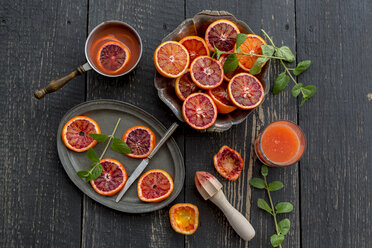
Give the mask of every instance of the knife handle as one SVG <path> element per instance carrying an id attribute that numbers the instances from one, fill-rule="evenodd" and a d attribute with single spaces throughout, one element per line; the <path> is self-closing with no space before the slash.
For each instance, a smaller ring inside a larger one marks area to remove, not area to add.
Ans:
<path id="1" fill-rule="evenodd" d="M 176 129 L 179 125 L 176 122 L 172 124 L 172 125 L 167 131 L 155 147 L 152 151 L 148 156 L 147 158 L 150 159 L 153 157 L 160 148 L 168 139 Z"/>
<path id="2" fill-rule="evenodd" d="M 211 197 L 210 199 L 214 204 L 220 208 L 228 220 L 230 224 L 239 236 L 243 239 L 247 241 L 251 240 L 255 235 L 255 231 L 254 229 L 248 220 L 236 209 L 228 202 L 222 190 L 219 190 L 216 194 Z"/>

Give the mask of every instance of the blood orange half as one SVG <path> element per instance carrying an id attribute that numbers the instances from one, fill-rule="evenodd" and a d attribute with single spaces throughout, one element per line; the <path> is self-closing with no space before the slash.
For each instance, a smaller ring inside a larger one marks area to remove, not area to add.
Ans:
<path id="1" fill-rule="evenodd" d="M 219 174 L 226 179 L 234 181 L 237 180 L 240 175 L 244 165 L 244 161 L 243 160 L 238 152 L 225 145 L 219 151 L 214 157 L 214 165 Z"/>
<path id="2" fill-rule="evenodd" d="M 182 76 L 176 79 L 175 84 L 175 90 L 176 94 L 181 101 L 183 101 L 191 94 L 195 92 L 199 89 L 197 85 L 193 82 L 189 70 L 187 70 Z"/>
<path id="3" fill-rule="evenodd" d="M 229 113 L 235 110 L 236 106 L 231 103 L 227 90 L 227 83 L 222 83 L 221 85 L 215 88 L 208 90 L 208 94 L 213 100 L 216 105 L 218 112 L 218 113 L 225 114 Z"/>
<path id="4" fill-rule="evenodd" d="M 127 180 L 127 174 L 125 169 L 119 161 L 112 159 L 104 159 L 100 161 L 103 169 L 100 176 L 95 180 L 91 180 L 90 182 L 94 190 L 99 194 L 109 196 L 114 194 L 121 190 L 124 186 Z"/>
<path id="5" fill-rule="evenodd" d="M 202 93 L 194 93 L 187 97 L 183 103 L 182 112 L 184 119 L 191 127 L 195 129 L 202 130 L 207 128 L 213 125 L 216 120 L 218 112 L 216 106 L 211 97 L 206 94 Z"/>
<path id="6" fill-rule="evenodd" d="M 234 71 L 227 73 L 224 72 L 224 79 L 229 82 L 233 76 L 234 76 L 239 73 L 244 72 L 243 68 L 237 67 Z M 227 58 L 227 56 L 221 56 L 219 60 L 219 62 L 220 62 L 223 67 L 224 65 L 224 64 Z"/>
<path id="7" fill-rule="evenodd" d="M 216 46 L 220 51 L 227 52 L 232 52 L 236 43 L 237 34 L 241 33 L 240 32 L 237 26 L 233 22 L 224 19 L 220 19 L 210 24 L 207 29 L 205 35 L 205 40 L 210 50 L 215 51 L 214 46 Z"/>
<path id="8" fill-rule="evenodd" d="M 207 56 L 201 56 L 196 58 L 193 62 L 190 67 L 190 71 L 191 77 L 195 84 L 199 87 L 203 89 L 209 89 L 214 88 L 218 86 L 222 83 L 223 79 L 223 68 L 220 62 Z"/>
<path id="9" fill-rule="evenodd" d="M 136 126 L 127 130 L 124 134 L 122 140 L 127 143 L 131 150 L 131 153 L 127 154 L 126 155 L 133 158 L 146 158 L 151 152 L 155 146 L 156 144 L 156 139 L 154 134 L 149 128 L 142 126 Z"/>
<path id="10" fill-rule="evenodd" d="M 184 37 L 179 43 L 183 45 L 188 51 L 190 58 L 190 63 L 192 63 L 195 58 L 199 56 L 209 56 L 210 54 L 209 50 L 207 45 L 203 39 L 197 36 L 186 36 L 188 37 Z"/>
<path id="11" fill-rule="evenodd" d="M 262 55 L 262 50 L 261 46 L 266 44 L 266 43 L 260 36 L 252 34 L 248 34 L 246 40 L 241 44 L 240 48 L 240 52 L 250 54 L 255 54 Z M 239 60 L 239 66 L 243 69 L 247 71 L 253 66 L 258 57 L 257 56 L 247 55 L 237 55 Z"/>
<path id="12" fill-rule="evenodd" d="M 100 48 L 97 55 L 97 60 L 99 67 L 105 71 L 108 71 L 108 73 L 116 72 L 123 68 L 129 62 L 130 56 L 130 51 L 125 45 L 118 41 L 109 41 L 105 43 L 100 47 Z"/>
<path id="13" fill-rule="evenodd" d="M 240 73 L 233 77 L 230 81 L 228 85 L 228 93 L 231 100 L 233 104 L 239 108 L 244 109 L 252 109 L 260 105 L 263 100 L 264 96 L 264 90 L 262 85 L 258 79 L 252 75 L 247 73 Z"/>
<path id="14" fill-rule="evenodd" d="M 137 187 L 138 196 L 142 201 L 147 202 L 157 202 L 162 201 L 169 197 L 172 192 L 174 187 L 173 180 L 169 174 L 165 171 L 160 169 L 154 169 L 147 172 L 141 176 L 138 182 Z"/>
<path id="15" fill-rule="evenodd" d="M 193 234 L 197 230 L 199 222 L 199 212 L 198 207 L 192 204 L 188 203 L 179 203 L 172 206 L 169 211 L 170 222 L 173 229 L 177 232 L 182 234 L 189 235 Z"/>
<path id="16" fill-rule="evenodd" d="M 62 132 L 62 139 L 66 147 L 76 152 L 82 152 L 86 151 L 90 148 L 95 146 L 98 142 L 89 136 L 90 133 L 95 133 L 100 134 L 101 132 L 99 127 L 97 123 L 92 119 L 86 116 L 76 116 L 68 121 L 64 126 Z"/>
<path id="17" fill-rule="evenodd" d="M 189 65 L 190 60 L 189 55 L 187 50 L 184 46 L 177 42 L 173 41 L 166 41 L 159 45 L 155 51 L 153 57 L 156 69 L 159 73 L 165 77 L 172 78 L 176 78 L 182 75 L 187 69 Z"/>

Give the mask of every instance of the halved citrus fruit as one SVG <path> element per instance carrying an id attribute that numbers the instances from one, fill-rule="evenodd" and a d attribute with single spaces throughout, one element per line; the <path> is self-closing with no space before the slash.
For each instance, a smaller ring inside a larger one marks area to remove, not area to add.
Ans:
<path id="1" fill-rule="evenodd" d="M 184 104 L 183 102 L 182 112 L 184 119 L 192 128 L 200 130 L 205 129 L 213 125 L 216 120 L 218 112 L 216 106 L 211 97 L 206 94 L 202 93 L 193 93 L 185 99 Z"/>
<path id="2" fill-rule="evenodd" d="M 157 202 L 162 201 L 169 197 L 172 192 L 174 187 L 173 180 L 169 174 L 165 171 L 160 169 L 154 169 L 149 171 L 148 171 L 141 176 L 138 182 L 137 187 L 138 196 L 142 201 L 147 202 Z"/>
<path id="3" fill-rule="evenodd" d="M 184 46 L 179 43 L 175 41 L 166 41 L 159 45 L 155 51 L 153 57 L 156 69 L 159 73 L 165 77 L 172 78 L 176 78 L 182 75 L 187 69 L 189 65 L 190 58 L 187 50 Z"/>
<path id="4" fill-rule="evenodd" d="M 175 90 L 176 94 L 181 101 L 183 101 L 191 94 L 195 92 L 199 89 L 197 85 L 193 82 L 189 70 L 187 70 L 184 74 L 176 79 L 175 84 Z"/>
<path id="5" fill-rule="evenodd" d="M 262 85 L 258 79 L 252 75 L 247 73 L 241 73 L 234 76 L 230 81 L 228 85 L 228 92 L 230 99 L 235 106 L 242 109 L 252 109 L 258 106 L 262 101 L 264 97 L 264 90 Z"/>
<path id="6" fill-rule="evenodd" d="M 224 72 L 224 79 L 229 82 L 233 76 L 234 76 L 239 73 L 244 72 L 243 68 L 237 67 L 234 71 L 227 73 Z M 219 60 L 220 64 L 221 62 L 222 68 L 224 65 L 225 60 L 226 62 L 227 56 L 221 56 Z"/>
<path id="7" fill-rule="evenodd" d="M 244 165 L 244 161 L 243 160 L 238 152 L 225 145 L 219 151 L 215 156 L 214 154 L 214 165 L 219 174 L 226 179 L 234 181 L 237 180 L 240 175 Z"/>
<path id="8" fill-rule="evenodd" d="M 193 234 L 197 230 L 199 222 L 199 212 L 198 207 L 192 204 L 188 203 L 179 203 L 172 206 L 169 211 L 170 222 L 173 229 L 177 232 L 182 234 L 189 235 Z"/>
<path id="9" fill-rule="evenodd" d="M 190 58 L 190 64 L 196 57 L 201 56 L 209 56 L 210 54 L 210 52 L 207 45 L 203 39 L 197 36 L 188 36 L 186 37 L 185 37 L 181 40 L 178 42 L 181 44 L 186 48 L 189 54 Z"/>
<path id="10" fill-rule="evenodd" d="M 123 68 L 129 62 L 130 56 L 131 55 L 129 49 L 122 43 L 118 41 L 108 41 L 103 44 L 100 48 L 97 54 L 97 62 L 99 66 L 100 67 L 105 70 L 111 72 L 115 72 Z"/>
<path id="11" fill-rule="evenodd" d="M 210 24 L 207 29 L 205 35 L 205 40 L 210 50 L 215 51 L 214 46 L 216 46 L 220 51 L 227 52 L 232 52 L 236 43 L 237 34 L 241 33 L 240 32 L 237 26 L 233 22 L 224 19 L 220 19 Z"/>
<path id="12" fill-rule="evenodd" d="M 82 152 L 86 151 L 90 148 L 95 146 L 98 142 L 89 136 L 90 133 L 94 133 L 99 134 L 101 133 L 100 129 L 97 123 L 92 119 L 86 116 L 76 116 L 68 121 L 64 126 L 62 132 L 62 139 L 66 147 L 76 152 Z"/>
<path id="13" fill-rule="evenodd" d="M 95 180 L 91 180 L 90 182 L 94 190 L 99 194 L 109 196 L 114 194 L 121 190 L 124 186 L 127 180 L 127 174 L 125 169 L 122 164 L 118 161 L 113 159 L 104 159 L 100 161 L 103 169 L 100 176 Z"/>
<path id="14" fill-rule="evenodd" d="M 144 126 L 136 126 L 127 130 L 124 134 L 122 138 L 123 141 L 127 143 L 131 150 L 131 153 L 127 154 L 126 155 L 133 158 L 146 158 L 151 152 L 156 145 L 156 138 L 153 132 L 148 128 Z"/>
<path id="15" fill-rule="evenodd" d="M 240 46 L 240 52 L 250 54 L 255 54 L 262 55 L 262 50 L 261 46 L 266 44 L 266 43 L 260 36 L 252 34 L 248 34 L 246 39 Z M 247 55 L 238 55 L 239 65 L 243 70 L 249 71 L 250 69 L 254 64 L 258 57 L 257 56 Z"/>
<path id="16" fill-rule="evenodd" d="M 209 89 L 214 88 L 218 86 L 222 83 L 223 79 L 223 68 L 220 62 L 210 57 L 206 56 L 201 56 L 196 58 L 193 62 L 190 67 L 190 72 L 192 80 L 196 83 L 197 86 L 203 89 Z"/>
<path id="17" fill-rule="evenodd" d="M 227 83 L 222 83 L 221 85 L 215 88 L 208 90 L 208 94 L 213 100 L 216 105 L 218 112 L 218 113 L 225 114 L 229 113 L 235 110 L 236 106 L 231 103 L 227 90 Z"/>

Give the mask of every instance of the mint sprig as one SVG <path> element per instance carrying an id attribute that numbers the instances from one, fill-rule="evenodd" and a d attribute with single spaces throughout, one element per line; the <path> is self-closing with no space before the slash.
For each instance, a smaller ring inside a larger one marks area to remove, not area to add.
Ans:
<path id="1" fill-rule="evenodd" d="M 281 244 L 284 240 L 285 236 L 289 231 L 290 227 L 290 220 L 287 218 L 281 220 L 281 221 L 277 222 L 277 215 L 284 213 L 289 213 L 293 211 L 293 205 L 289 202 L 279 202 L 274 206 L 271 196 L 270 192 L 276 191 L 282 189 L 284 186 L 281 181 L 273 181 L 269 183 L 267 181 L 268 171 L 268 167 L 264 165 L 261 168 L 261 174 L 264 178 L 253 178 L 249 180 L 250 185 L 256 188 L 261 189 L 265 189 L 269 200 L 268 204 L 263 198 L 259 198 L 257 202 L 257 206 L 261 209 L 266 211 L 272 215 L 274 220 L 275 227 L 276 233 L 270 237 L 270 241 L 273 247 L 278 247 L 282 248 Z"/>

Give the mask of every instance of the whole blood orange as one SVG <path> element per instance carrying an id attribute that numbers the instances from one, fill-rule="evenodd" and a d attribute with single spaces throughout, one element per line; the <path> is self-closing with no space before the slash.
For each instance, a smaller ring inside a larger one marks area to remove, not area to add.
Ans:
<path id="1" fill-rule="evenodd" d="M 64 126 L 62 132 L 62 139 L 66 147 L 76 152 L 82 152 L 86 151 L 90 148 L 95 146 L 98 142 L 89 136 L 90 133 L 94 133 L 99 134 L 101 133 L 100 129 L 97 123 L 92 119 L 86 116 L 76 116 L 68 121 Z"/>
<path id="2" fill-rule="evenodd" d="M 208 47 L 203 39 L 197 36 L 186 36 L 188 37 L 184 37 L 179 43 L 183 45 L 188 51 L 190 58 L 190 63 L 192 63 L 195 58 L 199 56 L 209 56 L 210 54 Z"/>
<path id="3" fill-rule="evenodd" d="M 137 187 L 138 196 L 142 201 L 147 202 L 157 202 L 162 201 L 169 197 L 172 192 L 174 187 L 173 180 L 169 174 L 165 171 L 160 169 L 154 169 L 149 171 L 148 171 L 141 176 L 138 182 Z"/>
<path id="4" fill-rule="evenodd" d="M 189 203 L 179 203 L 172 206 L 169 211 L 170 222 L 173 229 L 177 232 L 182 234 L 189 235 L 193 234 L 197 230 L 199 222 L 199 212 L 197 206 L 194 205 Z"/>
<path id="5" fill-rule="evenodd" d="M 187 69 L 189 65 L 190 58 L 187 50 L 184 46 L 179 43 L 175 41 L 166 41 L 159 45 L 155 51 L 153 57 L 156 69 L 159 73 L 165 77 L 172 78 L 176 78 L 182 75 Z"/>
<path id="6" fill-rule="evenodd" d="M 222 83 L 221 85 L 215 88 L 208 90 L 208 94 L 213 100 L 216 105 L 218 112 L 218 113 L 225 114 L 229 113 L 235 110 L 236 106 L 231 103 L 227 90 L 227 83 Z"/>
<path id="7" fill-rule="evenodd" d="M 252 75 L 247 73 L 241 73 L 234 76 L 230 81 L 228 85 L 228 93 L 231 100 L 233 104 L 239 108 L 244 109 L 252 109 L 260 105 L 263 100 L 264 96 L 264 90 L 262 85 L 258 79 Z"/>
<path id="8" fill-rule="evenodd" d="M 219 151 L 214 157 L 214 165 L 219 174 L 223 177 L 229 180 L 233 181 L 237 180 L 240 175 L 244 165 L 244 161 L 243 160 L 238 152 L 225 145 Z"/>
<path id="9" fill-rule="evenodd" d="M 242 53 L 263 55 L 262 54 L 262 50 L 261 46 L 266 44 L 266 43 L 260 36 L 252 34 L 248 34 L 246 40 L 241 44 L 239 48 Z M 243 69 L 247 71 L 253 66 L 258 57 L 257 56 L 247 55 L 237 55 L 238 57 L 239 62 L 239 66 Z"/>
<path id="10" fill-rule="evenodd" d="M 237 34 L 241 33 L 240 32 L 237 26 L 233 22 L 224 19 L 220 19 L 210 24 L 207 29 L 205 35 L 205 39 L 208 46 L 210 50 L 215 51 L 214 46 L 216 46 L 220 51 L 225 52 L 232 52 L 236 43 Z"/>
<path id="11" fill-rule="evenodd" d="M 202 93 L 194 93 L 187 97 L 183 103 L 182 112 L 184 119 L 191 127 L 195 129 L 202 130 L 207 128 L 213 125 L 216 120 L 218 112 L 216 106 L 211 97 L 206 94 Z"/>
<path id="12" fill-rule="evenodd" d="M 193 62 L 190 67 L 190 71 L 191 77 L 197 86 L 203 89 L 209 89 L 214 88 L 218 86 L 222 83 L 223 79 L 223 68 L 220 62 L 210 57 L 206 56 L 201 56 L 196 58 Z"/>
<path id="13" fill-rule="evenodd" d="M 100 68 L 102 69 L 109 74 L 110 73 L 115 72 L 123 68 L 129 62 L 130 56 L 130 52 L 128 48 L 122 43 L 118 41 L 108 41 L 101 46 L 97 54 L 97 62 Z"/>
<path id="14" fill-rule="evenodd" d="M 136 126 L 127 130 L 124 134 L 122 138 L 123 141 L 127 143 L 131 150 L 131 153 L 127 154 L 126 155 L 133 158 L 146 158 L 151 152 L 156 145 L 156 138 L 154 134 L 149 128 L 142 126 Z"/>
<path id="15" fill-rule="evenodd" d="M 181 101 L 183 101 L 191 94 L 195 92 L 199 89 L 197 85 L 193 82 L 189 70 L 187 70 L 184 74 L 176 79 L 175 84 L 175 90 L 176 94 Z"/>
<path id="16" fill-rule="evenodd" d="M 91 180 L 90 182 L 94 190 L 99 194 L 109 196 L 114 194 L 121 190 L 124 186 L 127 180 L 127 176 L 126 171 L 120 162 L 116 160 L 112 159 L 104 159 L 100 161 L 103 169 L 100 176 L 95 180 Z"/>
<path id="17" fill-rule="evenodd" d="M 239 73 L 244 72 L 243 68 L 237 67 L 234 71 L 227 73 L 224 72 L 224 79 L 229 82 L 233 76 L 234 76 Z M 221 64 L 223 66 L 227 58 L 227 56 L 221 56 L 219 60 L 219 61 Z"/>

